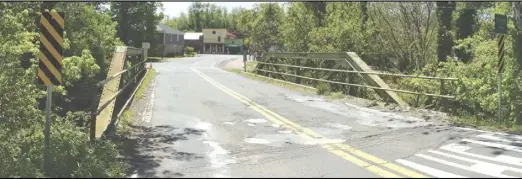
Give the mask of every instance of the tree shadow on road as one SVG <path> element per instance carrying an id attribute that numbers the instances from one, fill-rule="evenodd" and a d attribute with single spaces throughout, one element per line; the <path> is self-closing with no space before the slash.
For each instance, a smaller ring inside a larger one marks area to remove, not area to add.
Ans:
<path id="1" fill-rule="evenodd" d="M 158 171 L 156 170 L 160 165 L 161 160 L 188 161 L 204 158 L 194 153 L 183 152 L 177 151 L 174 147 L 176 141 L 187 140 L 189 135 L 201 135 L 204 131 L 196 129 L 188 128 L 181 129 L 166 125 L 149 127 L 141 126 L 132 126 L 134 135 L 130 138 L 123 139 L 124 156 L 130 163 L 128 173 L 133 174 L 137 173 L 140 178 L 147 177 L 183 177 L 184 175 L 178 172 L 168 171 Z"/>

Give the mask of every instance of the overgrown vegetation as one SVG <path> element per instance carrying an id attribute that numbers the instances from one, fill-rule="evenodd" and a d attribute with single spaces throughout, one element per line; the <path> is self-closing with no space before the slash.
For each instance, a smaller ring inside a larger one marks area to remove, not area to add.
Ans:
<path id="1" fill-rule="evenodd" d="M 134 30 L 137 27 L 155 27 L 159 20 L 162 16 L 154 13 L 159 3 L 136 3 L 120 2 L 140 11 L 133 11 L 136 17 L 130 18 L 128 13 L 116 10 L 115 6 L 109 10 L 104 8 L 107 3 L 97 2 L 0 2 L 0 85 L 0 140 L 1 150 L 0 177 L 76 177 L 89 178 L 124 177 L 127 166 L 125 161 L 121 159 L 119 143 L 111 140 L 103 140 L 93 143 L 89 141 L 88 128 L 92 103 L 97 104 L 98 100 L 91 97 L 93 92 L 99 93 L 99 89 L 92 88 L 94 83 L 105 79 L 115 46 L 124 45 L 134 46 L 144 41 L 151 40 L 146 31 Z M 39 53 L 37 39 L 39 31 L 34 19 L 38 16 L 37 11 L 52 9 L 65 13 L 64 53 L 62 76 L 64 85 L 54 87 L 53 94 L 52 124 L 50 142 L 50 171 L 45 173 L 43 167 L 43 135 L 45 99 L 45 87 L 35 85 L 38 62 L 34 57 Z M 142 12 L 153 12 L 146 14 L 138 15 Z M 117 28 L 123 24 L 127 28 Z M 128 30 L 133 30 L 130 36 Z M 128 40 L 123 42 L 119 39 Z"/>
<path id="2" fill-rule="evenodd" d="M 193 47 L 187 46 L 185 46 L 184 49 L 184 56 L 187 57 L 192 57 L 197 56 L 197 52 L 195 52 Z"/>
<path id="3" fill-rule="evenodd" d="M 510 126 L 522 123 L 522 100 L 520 64 L 522 60 L 521 50 L 522 46 L 522 35 L 516 25 L 522 23 L 521 19 L 515 19 L 514 12 L 522 9 L 518 2 L 290 2 L 283 5 L 279 3 L 270 3 L 258 4 L 252 9 L 244 9 L 238 8 L 228 12 L 218 7 L 202 3 L 195 3 L 190 9 L 189 14 L 182 14 L 179 18 L 166 20 L 173 27 L 188 31 L 198 30 L 204 27 L 224 27 L 232 31 L 238 31 L 250 35 L 244 39 L 250 53 L 273 51 L 296 52 L 355 52 L 375 70 L 386 72 L 418 75 L 460 78 L 455 82 L 445 82 L 442 90 L 440 80 L 411 79 L 382 77 L 393 88 L 437 94 L 456 96 L 455 100 L 443 100 L 438 98 L 398 93 L 406 102 L 413 106 L 439 109 L 463 118 L 472 118 L 487 124 L 499 123 Z M 502 115 L 503 121 L 498 121 L 497 98 L 497 35 L 493 30 L 494 25 L 493 18 L 495 13 L 508 15 L 508 33 L 505 40 L 505 70 L 503 74 Z M 263 75 L 294 82 L 298 80 L 302 84 L 317 87 L 320 93 L 337 92 L 376 100 L 373 90 L 357 87 L 351 87 L 334 84 L 327 88 L 315 81 L 273 74 L 258 73 Z M 365 84 L 356 74 L 329 74 L 310 70 L 301 70 L 301 75 L 317 78 L 321 77 L 329 80 Z M 334 64 L 328 61 L 308 60 L 301 65 L 312 67 L 333 68 Z M 278 67 L 266 67 L 280 72 L 295 73 L 294 68 Z M 272 59 L 277 63 L 296 64 L 292 60 Z"/>
<path id="4" fill-rule="evenodd" d="M 145 75 L 143 80 L 142 85 L 139 86 L 138 89 L 135 94 L 137 99 L 142 99 L 143 97 L 143 93 L 144 91 L 148 86 L 152 80 L 153 80 L 156 73 L 157 72 L 153 69 L 148 69 L 148 71 L 146 75 Z"/>

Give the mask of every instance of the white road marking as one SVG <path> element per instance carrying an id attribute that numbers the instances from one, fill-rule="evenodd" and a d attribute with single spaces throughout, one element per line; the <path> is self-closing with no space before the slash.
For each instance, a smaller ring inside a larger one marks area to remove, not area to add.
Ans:
<path id="1" fill-rule="evenodd" d="M 289 130 L 284 130 L 282 131 L 278 131 L 279 133 L 290 134 L 293 132 Z"/>
<path id="2" fill-rule="evenodd" d="M 416 154 L 414 155 L 425 159 L 430 160 L 441 163 L 447 165 L 457 168 L 474 172 L 486 175 L 497 177 L 508 178 L 512 178 L 511 176 L 495 173 L 490 172 L 487 170 L 477 170 L 474 168 L 451 162 L 433 157 L 426 155 L 420 154 Z"/>
<path id="3" fill-rule="evenodd" d="M 515 141 L 500 137 L 495 136 L 491 134 L 482 134 L 475 136 L 477 137 L 493 140 L 509 143 L 522 143 L 522 141 Z"/>
<path id="4" fill-rule="evenodd" d="M 222 60 L 218 61 L 217 61 L 212 64 L 212 67 L 220 71 L 231 74 L 235 74 L 234 73 L 224 70 L 215 66 L 216 64 L 226 60 L 231 59 L 229 58 L 225 59 Z"/>
<path id="5" fill-rule="evenodd" d="M 201 59 L 203 60 L 200 60 L 191 64 L 190 66 L 194 66 L 204 61 L 205 61 L 205 59 Z"/>
<path id="6" fill-rule="evenodd" d="M 345 125 L 333 123 L 328 123 L 328 125 L 339 129 L 348 130 L 352 129 L 352 127 Z"/>
<path id="7" fill-rule="evenodd" d="M 143 116 L 142 121 L 148 122 L 149 124 L 152 118 L 152 114 L 154 103 L 155 93 L 155 89 L 156 83 L 154 79 L 153 82 L 152 86 L 150 99 L 145 109 L 144 115 Z"/>
<path id="8" fill-rule="evenodd" d="M 272 124 L 272 127 L 276 128 L 280 128 L 280 125 L 276 124 Z"/>
<path id="9" fill-rule="evenodd" d="M 494 134 L 503 136 L 507 136 L 507 137 L 519 140 L 522 140 L 522 136 L 518 135 L 509 134 L 500 132 L 494 132 L 481 130 L 468 128 L 458 127 L 455 128 L 468 131 L 471 131 L 480 132 Z"/>
<path id="10" fill-rule="evenodd" d="M 255 124 L 249 123 L 247 125 L 252 127 L 256 125 Z"/>
<path id="11" fill-rule="evenodd" d="M 489 142 L 479 141 L 468 139 L 463 139 L 463 141 L 477 144 L 486 146 L 498 148 L 502 149 L 509 150 L 517 152 L 522 152 L 522 148 L 516 146 L 501 144 L 493 143 Z"/>
<path id="12" fill-rule="evenodd" d="M 438 178 L 469 178 L 464 176 L 458 175 L 440 170 L 426 166 L 412 162 L 406 160 L 400 159 L 398 159 L 395 161 L 406 166 L 420 171 Z"/>
<path id="13" fill-rule="evenodd" d="M 136 173 L 135 173 L 131 175 L 130 178 L 138 178 L 138 174 Z"/>
<path id="14" fill-rule="evenodd" d="M 522 158 L 518 158 L 504 155 L 500 155 L 496 157 L 491 157 L 479 155 L 467 152 L 465 152 L 466 150 L 472 148 L 470 147 L 464 146 L 457 144 L 451 144 L 444 146 L 440 147 L 440 149 L 446 150 L 452 152 L 469 156 L 477 158 L 489 160 L 513 165 L 522 166 Z"/>
<path id="15" fill-rule="evenodd" d="M 441 152 L 432 150 L 427 151 L 433 153 L 451 158 L 452 158 L 464 161 L 469 162 L 475 163 L 476 164 L 470 167 L 479 170 L 487 170 L 490 172 L 495 171 L 496 173 L 494 174 L 501 174 L 503 171 L 508 170 L 515 172 L 521 173 L 522 175 L 522 169 L 519 169 L 507 166 L 500 165 L 486 162 L 484 162 L 468 158 L 458 156 Z"/>
<path id="16" fill-rule="evenodd" d="M 271 142 L 265 139 L 253 138 L 246 138 L 244 141 L 248 143 L 261 144 L 266 144 L 271 143 Z"/>

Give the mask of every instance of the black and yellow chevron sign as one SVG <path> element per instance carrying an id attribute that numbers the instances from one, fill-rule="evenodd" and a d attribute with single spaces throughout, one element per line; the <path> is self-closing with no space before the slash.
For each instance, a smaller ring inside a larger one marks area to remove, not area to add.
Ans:
<path id="1" fill-rule="evenodd" d="M 62 45 L 64 40 L 63 36 L 64 26 L 64 14 L 61 12 L 42 12 L 39 22 L 40 28 L 40 50 L 39 57 L 38 80 L 38 84 L 43 84 L 47 86 L 54 85 L 58 86 L 62 84 L 61 71 L 62 71 L 63 49 Z"/>
<path id="2" fill-rule="evenodd" d="M 504 41 L 505 37 L 504 34 L 500 34 L 499 36 L 498 45 L 498 73 L 502 73 L 504 70 Z"/>

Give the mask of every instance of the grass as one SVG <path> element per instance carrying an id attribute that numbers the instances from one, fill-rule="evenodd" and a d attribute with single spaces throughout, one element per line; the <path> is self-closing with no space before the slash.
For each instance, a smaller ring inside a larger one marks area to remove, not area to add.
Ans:
<path id="1" fill-rule="evenodd" d="M 132 119 L 135 117 L 134 112 L 131 110 L 125 110 L 120 119 L 118 127 L 118 130 L 116 131 L 119 136 L 130 136 L 131 134 L 131 126 L 134 124 Z"/>
<path id="2" fill-rule="evenodd" d="M 470 126 L 475 127 L 482 130 L 493 131 L 505 132 L 512 133 L 518 133 L 518 134 L 522 133 L 522 127 L 517 125 L 509 125 L 509 126 L 495 122 L 493 122 L 490 120 L 478 119 L 477 117 L 469 116 L 451 116 L 448 121 L 457 126 Z"/>
<path id="3" fill-rule="evenodd" d="M 326 96 L 327 99 L 344 99 L 348 96 L 346 96 L 341 92 L 330 92 L 332 93 L 328 93 Z"/>
<path id="4" fill-rule="evenodd" d="M 149 69 L 147 73 L 144 78 L 143 82 L 142 83 L 138 88 L 137 92 L 136 93 L 136 98 L 138 99 L 142 99 L 143 97 L 143 93 L 146 88 L 146 86 L 147 88 L 155 75 L 156 73 L 157 72 L 153 69 Z"/>
<path id="5" fill-rule="evenodd" d="M 316 90 L 314 89 L 302 87 L 292 83 L 288 82 L 284 82 L 266 77 L 260 76 L 262 75 L 257 75 L 247 71 L 247 73 L 242 72 L 242 69 L 225 69 L 230 72 L 239 74 L 249 78 L 252 79 L 265 82 L 279 86 L 289 89 L 294 90 L 315 94 L 316 92 Z M 248 65 L 247 63 L 247 67 L 248 69 Z"/>
<path id="6" fill-rule="evenodd" d="M 257 64 L 257 61 L 247 61 L 246 68 L 247 66 L 247 72 L 251 72 L 251 74 L 254 70 Z"/>
<path id="7" fill-rule="evenodd" d="M 133 120 L 135 116 L 135 115 L 134 111 L 126 109 L 125 110 L 120 118 L 120 121 L 118 127 L 117 133 L 121 136 L 129 136 L 131 133 L 131 127 L 133 124 Z M 154 69 L 148 69 L 147 73 L 144 77 L 143 81 L 138 88 L 135 95 L 135 99 L 143 99 L 143 94 L 145 90 L 149 85 L 156 73 Z"/>
<path id="8" fill-rule="evenodd" d="M 177 60 L 182 59 L 183 56 L 176 56 L 172 57 L 162 57 L 164 58 L 160 57 L 147 57 L 147 61 L 145 62 L 161 62 L 171 60 Z"/>

